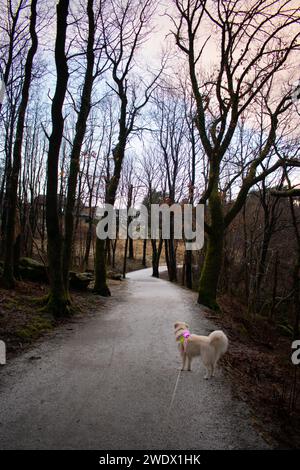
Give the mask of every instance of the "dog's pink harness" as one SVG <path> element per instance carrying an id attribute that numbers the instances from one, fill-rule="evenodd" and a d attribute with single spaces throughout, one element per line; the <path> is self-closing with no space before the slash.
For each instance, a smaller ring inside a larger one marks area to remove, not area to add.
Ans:
<path id="1" fill-rule="evenodd" d="M 185 352 L 186 352 L 186 348 L 188 340 L 188 339 L 191 335 L 189 330 L 187 329 L 183 331 L 182 335 L 181 335 L 179 340 L 180 342 L 183 346 Z"/>

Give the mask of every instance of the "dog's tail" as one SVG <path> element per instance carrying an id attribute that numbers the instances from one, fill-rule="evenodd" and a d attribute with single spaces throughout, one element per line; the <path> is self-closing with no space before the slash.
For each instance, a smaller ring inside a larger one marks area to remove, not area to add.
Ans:
<path id="1" fill-rule="evenodd" d="M 211 344 L 217 349 L 220 354 L 221 355 L 225 353 L 227 351 L 228 347 L 228 339 L 226 335 L 221 330 L 217 330 L 212 332 L 209 336 L 210 340 L 210 344 Z"/>

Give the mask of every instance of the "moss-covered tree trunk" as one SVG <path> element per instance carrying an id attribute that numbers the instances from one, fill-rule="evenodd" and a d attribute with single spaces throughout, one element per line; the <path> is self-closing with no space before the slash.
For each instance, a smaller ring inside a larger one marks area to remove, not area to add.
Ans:
<path id="1" fill-rule="evenodd" d="M 211 221 L 208 237 L 207 249 L 205 255 L 204 264 L 201 272 L 198 299 L 198 303 L 202 304 L 212 309 L 217 310 L 219 309 L 216 298 L 217 296 L 217 288 L 222 265 L 223 244 L 224 234 L 224 223 L 221 200 L 216 183 L 209 198 L 209 205 Z"/>
<path id="2" fill-rule="evenodd" d="M 58 190 L 58 165 L 60 149 L 63 134 L 64 124 L 64 119 L 62 114 L 62 110 L 66 93 L 69 74 L 65 49 L 69 0 L 60 0 L 57 6 L 57 25 L 55 49 L 55 59 L 57 75 L 57 80 L 55 92 L 53 99 L 51 112 L 52 116 L 52 132 L 49 139 L 49 143 L 47 167 L 46 219 L 48 242 L 48 254 L 49 276 L 50 289 L 48 302 L 46 308 L 49 309 L 54 316 L 58 317 L 67 315 L 71 313 L 71 303 L 68 291 L 65 287 L 63 280 L 62 237 L 60 224 L 58 202 L 57 198 Z"/>
<path id="3" fill-rule="evenodd" d="M 106 297 L 111 295 L 107 282 L 106 258 L 106 240 L 100 239 L 97 236 L 96 240 L 96 244 L 95 267 L 95 277 L 94 292 L 102 296 Z"/>

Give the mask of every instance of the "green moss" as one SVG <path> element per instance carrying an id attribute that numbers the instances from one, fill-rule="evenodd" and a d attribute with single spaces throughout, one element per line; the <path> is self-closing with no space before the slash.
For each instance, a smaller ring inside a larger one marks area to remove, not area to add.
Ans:
<path id="1" fill-rule="evenodd" d="M 49 294 L 46 294 L 46 295 L 38 297 L 32 297 L 31 296 L 30 301 L 33 305 L 42 306 L 46 305 L 49 299 Z"/>
<path id="2" fill-rule="evenodd" d="M 23 257 L 21 258 L 20 259 L 20 265 L 26 267 L 34 268 L 38 268 L 45 269 L 44 265 L 41 263 L 31 258 L 27 257 Z"/>
<path id="3" fill-rule="evenodd" d="M 21 339 L 29 342 L 33 340 L 38 338 L 43 332 L 51 330 L 53 326 L 52 322 L 50 319 L 43 316 L 33 316 L 28 323 L 21 328 L 16 331 L 17 336 Z"/>
<path id="4" fill-rule="evenodd" d="M 16 310 L 17 307 L 21 307 L 22 305 L 19 301 L 18 299 L 10 298 L 10 299 L 6 301 L 5 306 L 7 309 L 12 310 Z"/>
<path id="5" fill-rule="evenodd" d="M 54 294 L 50 292 L 48 297 L 48 301 L 46 305 L 40 309 L 41 312 L 50 313 L 56 318 L 70 317 L 77 312 L 73 304 L 69 295 L 65 293 L 60 296 Z"/>

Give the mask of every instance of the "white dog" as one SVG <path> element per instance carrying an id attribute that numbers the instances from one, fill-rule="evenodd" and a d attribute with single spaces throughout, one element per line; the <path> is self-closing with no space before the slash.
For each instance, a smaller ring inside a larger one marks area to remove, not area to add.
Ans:
<path id="1" fill-rule="evenodd" d="M 214 331 L 207 336 L 202 336 L 190 333 L 188 329 L 188 324 L 184 322 L 178 321 L 174 324 L 175 330 L 175 335 L 183 361 L 181 370 L 183 371 L 187 360 L 188 362 L 188 370 L 191 371 L 191 364 L 193 357 L 201 356 L 203 363 L 206 368 L 206 374 L 204 378 L 207 379 L 214 376 L 215 369 L 217 362 L 223 354 L 227 351 L 228 345 L 228 337 L 221 331 Z"/>

